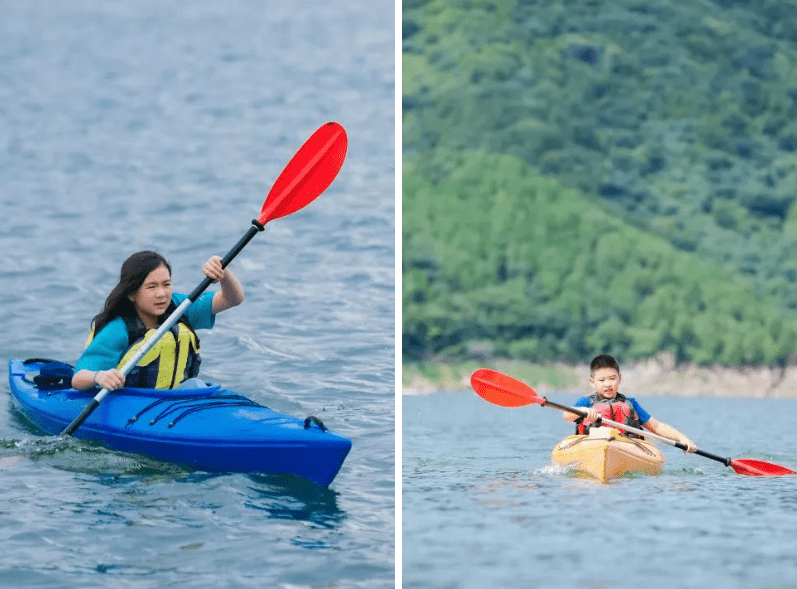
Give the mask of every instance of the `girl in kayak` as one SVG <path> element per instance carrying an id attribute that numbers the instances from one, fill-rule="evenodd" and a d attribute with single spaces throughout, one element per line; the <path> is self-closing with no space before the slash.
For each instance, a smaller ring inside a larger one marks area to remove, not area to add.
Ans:
<path id="1" fill-rule="evenodd" d="M 650 416 L 634 398 L 627 398 L 619 393 L 621 378 L 619 365 L 611 355 L 603 354 L 594 358 L 590 365 L 590 377 L 589 381 L 595 392 L 592 396 L 579 398 L 575 404 L 576 408 L 587 408 L 587 418 L 583 418 L 565 411 L 564 416 L 565 421 L 576 421 L 578 434 L 588 433 L 589 424 L 602 417 L 639 429 L 644 428 L 656 434 L 676 441 L 688 447 L 687 452 L 693 452 L 698 448 L 691 440 L 675 428 Z"/>
<path id="2" fill-rule="evenodd" d="M 221 257 L 213 256 L 206 261 L 203 267 L 204 274 L 221 285 L 219 292 L 206 292 L 190 305 L 182 317 L 139 362 L 126 379 L 118 369 L 153 335 L 159 326 L 188 295 L 172 293 L 171 268 L 166 259 L 156 252 L 142 251 L 132 255 L 122 265 L 119 282 L 109 295 L 101 312 L 93 319 L 91 333 L 85 350 L 76 365 L 71 385 L 76 389 L 99 387 L 114 391 L 126 385 L 147 388 L 175 388 L 182 382 L 197 375 L 199 367 L 199 342 L 195 329 L 209 329 L 213 327 L 216 314 L 240 304 L 245 298 L 240 282 L 229 269 L 221 269 Z"/>

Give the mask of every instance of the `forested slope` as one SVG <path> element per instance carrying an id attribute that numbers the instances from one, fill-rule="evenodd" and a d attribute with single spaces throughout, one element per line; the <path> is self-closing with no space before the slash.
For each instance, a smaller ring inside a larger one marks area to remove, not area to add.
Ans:
<path id="1" fill-rule="evenodd" d="M 606 349 L 626 358 L 641 358 L 665 349 L 696 362 L 785 364 L 797 343 L 797 207 L 797 6 L 794 2 L 741 2 L 525 1 L 412 1 L 403 3 L 403 137 L 403 321 L 405 358 L 418 358 L 441 352 L 461 356 L 484 352 L 536 360 L 577 360 Z"/>

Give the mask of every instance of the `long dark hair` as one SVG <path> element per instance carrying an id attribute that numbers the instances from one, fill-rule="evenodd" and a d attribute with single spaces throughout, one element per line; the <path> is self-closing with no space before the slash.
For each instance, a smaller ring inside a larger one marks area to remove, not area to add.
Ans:
<path id="1" fill-rule="evenodd" d="M 121 268 L 119 282 L 107 298 L 103 310 L 93 319 L 94 335 L 98 334 L 104 326 L 117 317 L 124 317 L 135 318 L 137 314 L 135 307 L 128 297 L 137 291 L 151 272 L 161 266 L 165 266 L 171 275 L 171 267 L 164 257 L 154 251 L 140 251 L 130 256 L 123 264 Z"/>

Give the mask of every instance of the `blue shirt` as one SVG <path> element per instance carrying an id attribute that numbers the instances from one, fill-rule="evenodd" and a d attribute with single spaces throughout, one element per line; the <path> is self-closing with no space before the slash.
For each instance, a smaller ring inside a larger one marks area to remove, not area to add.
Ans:
<path id="1" fill-rule="evenodd" d="M 638 417 L 641 424 L 645 424 L 652 416 L 633 398 L 627 396 L 626 399 L 632 406 Z M 591 401 L 588 397 L 584 396 L 579 398 L 575 403 L 575 407 L 590 407 Z"/>
<path id="2" fill-rule="evenodd" d="M 94 371 L 111 369 L 117 366 L 129 347 L 129 342 L 127 328 L 124 321 L 121 317 L 116 317 L 97 333 L 86 348 L 75 366 L 75 371 L 86 369 Z M 193 329 L 211 329 L 215 322 L 215 315 L 212 311 L 213 292 L 207 292 L 203 294 L 186 309 L 184 316 Z M 178 306 L 186 299 L 188 295 L 173 293 L 172 300 Z"/>

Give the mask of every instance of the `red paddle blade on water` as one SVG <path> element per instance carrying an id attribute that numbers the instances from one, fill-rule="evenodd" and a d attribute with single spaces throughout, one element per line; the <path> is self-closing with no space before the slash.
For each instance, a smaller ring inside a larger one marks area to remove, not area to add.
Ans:
<path id="1" fill-rule="evenodd" d="M 486 400 L 494 404 L 506 407 L 519 407 L 535 403 L 543 403 L 544 399 L 538 397 L 536 393 L 530 386 L 504 374 L 490 369 L 482 368 L 475 371 L 471 376 L 471 386 L 477 394 Z"/>
<path id="2" fill-rule="evenodd" d="M 732 459 L 730 465 L 736 473 L 751 476 L 768 476 L 791 475 L 797 474 L 796 472 L 786 467 L 759 460 L 751 459 Z"/>
<path id="3" fill-rule="evenodd" d="M 348 143 L 346 132 L 342 126 L 334 121 L 321 126 L 300 148 L 286 166 L 271 188 L 261 210 L 257 221 L 263 225 L 270 221 L 290 214 L 306 206 L 322 193 L 332 183 L 342 166 L 346 155 Z"/>

